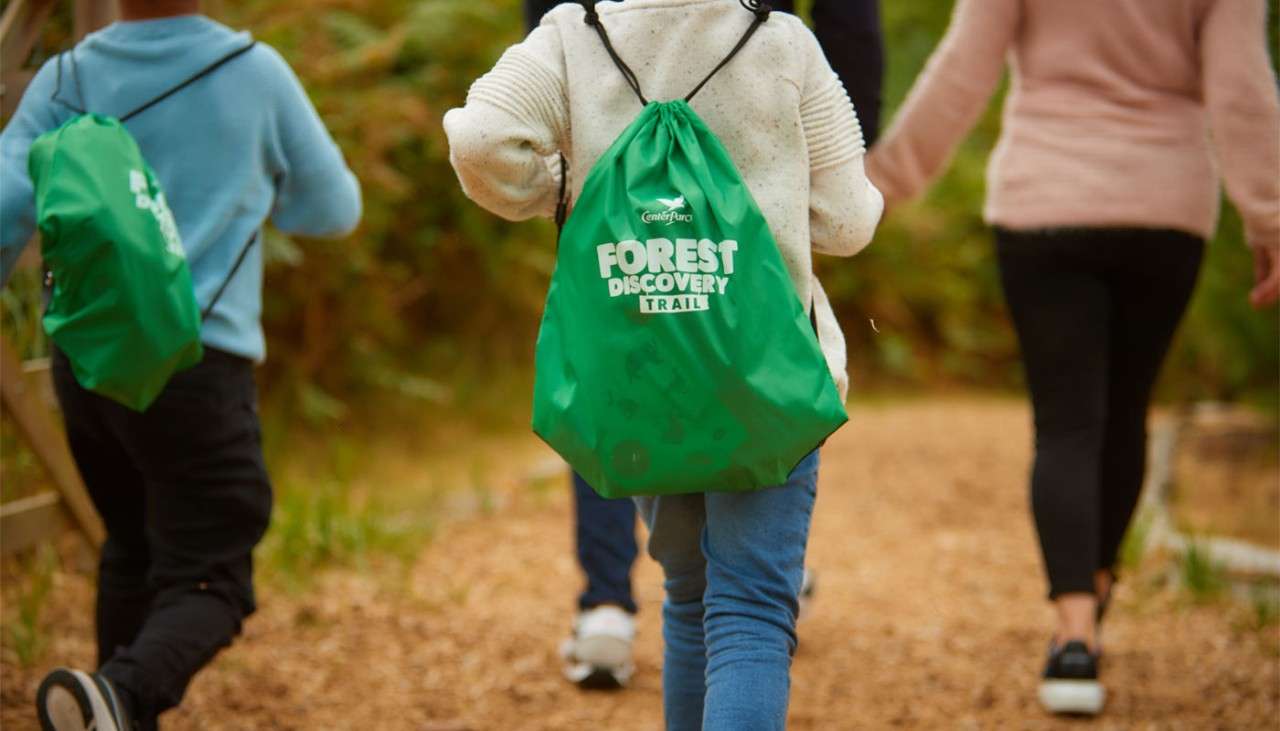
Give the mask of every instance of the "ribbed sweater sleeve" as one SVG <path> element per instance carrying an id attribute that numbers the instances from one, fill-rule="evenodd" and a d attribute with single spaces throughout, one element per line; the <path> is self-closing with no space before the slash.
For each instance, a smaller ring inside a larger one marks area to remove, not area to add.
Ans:
<path id="1" fill-rule="evenodd" d="M 1280 103 L 1265 44 L 1266 0 L 1217 0 L 1209 10 L 1201 26 L 1202 82 L 1213 142 L 1229 197 L 1240 212 L 1244 221 L 1247 241 L 1253 246 L 1280 247 Z"/>
<path id="2" fill-rule="evenodd" d="M 1006 52 L 1014 40 L 1020 18 L 1020 0 L 958 0 L 947 33 L 913 86 L 891 126 L 868 158 L 869 175 L 890 204 L 915 197 L 941 172 L 959 144 L 975 123 L 994 92 L 1003 74 Z"/>
<path id="3" fill-rule="evenodd" d="M 808 57 L 801 98 L 800 115 L 810 164 L 810 224 L 813 249 L 820 253 L 842 256 L 854 255 L 870 242 L 883 210 L 883 198 L 866 177 L 864 166 L 864 142 L 859 121 L 844 87 L 829 65 L 814 36 L 805 29 L 804 40 Z"/>
<path id="4" fill-rule="evenodd" d="M 451 162 L 468 197 L 491 212 L 511 220 L 553 215 L 558 198 L 558 180 L 548 159 L 567 146 L 569 122 L 563 56 L 556 31 L 548 24 L 535 29 L 525 41 L 507 50 L 492 70 L 472 84 L 464 107 L 451 110 L 444 117 L 444 127 L 449 141 Z"/>

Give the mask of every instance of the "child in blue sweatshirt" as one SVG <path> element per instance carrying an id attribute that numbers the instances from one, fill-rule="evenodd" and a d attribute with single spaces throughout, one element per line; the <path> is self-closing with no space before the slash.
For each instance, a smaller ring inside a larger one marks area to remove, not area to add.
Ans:
<path id="1" fill-rule="evenodd" d="M 44 729 L 91 728 L 108 731 L 156 728 L 158 714 L 178 704 L 193 676 L 239 633 L 242 620 L 255 610 L 251 552 L 268 526 L 272 498 L 261 450 L 253 367 L 266 356 L 261 322 L 262 249 L 253 244 L 239 269 L 233 267 L 245 245 L 268 219 L 286 233 L 343 236 L 357 225 L 361 211 L 359 185 L 289 66 L 273 48 L 260 44 L 125 123 L 158 177 L 178 225 L 200 304 L 208 303 L 226 280 L 228 285 L 203 325 L 204 361 L 176 375 L 151 407 L 139 414 L 79 386 L 64 355 L 54 353 L 54 379 L 73 455 L 108 533 L 101 556 L 96 613 L 98 666 L 95 672 L 59 668 L 47 676 L 37 695 L 38 714 Z M 199 0 L 119 0 L 123 20 L 89 36 L 61 58 L 61 80 L 55 58 L 36 74 L 0 139 L 0 277 L 6 280 L 34 231 L 34 200 L 26 162 L 31 141 L 84 111 L 118 116 L 165 92 L 251 40 L 199 14 Z"/>

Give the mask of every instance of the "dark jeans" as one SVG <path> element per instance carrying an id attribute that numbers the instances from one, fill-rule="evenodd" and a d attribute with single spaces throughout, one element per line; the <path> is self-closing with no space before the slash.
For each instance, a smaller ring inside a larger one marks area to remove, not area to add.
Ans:
<path id="1" fill-rule="evenodd" d="M 1193 290 L 1203 255 L 1203 240 L 1184 232 L 1143 229 L 1081 229 L 1044 232 L 1017 232 L 997 229 L 996 238 L 1002 284 L 1020 344 L 1034 413 L 1035 457 L 1031 480 L 1032 506 L 1050 584 L 1050 598 L 1066 593 L 1094 593 L 1094 572 L 1113 569 L 1118 550 L 1137 503 L 1145 472 L 1146 420 L 1152 390 L 1175 331 Z"/>
<path id="2" fill-rule="evenodd" d="M 845 86 L 859 119 L 866 145 L 870 147 L 878 139 L 884 57 L 879 6 L 879 0 L 814 0 L 812 12 L 815 34 L 832 67 Z M 533 29 L 546 12 L 564 0 L 525 0 L 524 7 L 526 28 Z M 794 12 L 794 0 L 773 0 L 767 3 L 777 11 Z"/>
<path id="3" fill-rule="evenodd" d="M 618 605 L 632 614 L 638 610 L 632 595 L 630 575 L 638 550 L 635 537 L 636 513 L 634 502 L 630 499 L 608 499 L 600 496 L 575 472 L 573 476 L 577 554 L 579 563 L 587 578 L 586 588 L 579 598 L 579 609 L 587 609 L 606 604 Z"/>
<path id="4" fill-rule="evenodd" d="M 79 386 L 64 355 L 55 353 L 53 375 L 73 456 L 107 531 L 99 572 L 96 617 L 99 671 L 123 691 L 143 729 L 155 728 L 157 714 L 178 704 L 193 676 L 239 633 L 242 620 L 255 610 L 251 552 L 267 528 L 273 501 L 261 450 L 252 362 L 207 348 L 204 361 L 174 376 L 153 406 L 140 414 Z"/>

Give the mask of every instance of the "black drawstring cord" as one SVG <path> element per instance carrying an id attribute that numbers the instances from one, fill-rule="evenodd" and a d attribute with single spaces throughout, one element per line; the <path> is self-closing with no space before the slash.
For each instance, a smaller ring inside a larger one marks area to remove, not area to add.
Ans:
<path id="1" fill-rule="evenodd" d="M 586 13 L 585 20 L 586 24 L 593 27 L 599 36 L 607 52 L 624 77 L 627 83 L 633 90 L 642 105 L 647 105 L 648 101 L 644 96 L 637 78 L 634 73 L 619 56 L 613 47 L 595 9 L 595 0 L 582 0 Z"/>
<path id="2" fill-rule="evenodd" d="M 62 82 L 62 59 L 64 55 L 71 54 L 72 75 L 82 106 L 85 102 L 82 87 L 81 87 L 73 50 L 58 54 L 56 64 L 56 77 L 55 88 L 51 96 L 51 101 L 61 104 L 79 114 L 86 114 L 85 108 L 76 106 L 60 97 Z"/>
<path id="3" fill-rule="evenodd" d="M 557 242 L 567 217 L 568 201 L 567 194 L 567 163 L 564 155 L 560 152 L 559 159 L 560 176 L 558 201 L 555 213 L 555 223 L 558 231 Z"/>
<path id="4" fill-rule="evenodd" d="M 256 41 L 250 41 L 249 43 L 225 55 L 187 79 L 156 97 L 119 117 L 120 122 L 124 122 L 145 111 L 195 82 L 214 72 L 223 65 L 252 49 L 256 45 Z"/>
<path id="5" fill-rule="evenodd" d="M 753 12 L 755 17 L 751 25 L 731 51 L 684 99 L 687 104 L 714 76 L 732 60 L 745 45 L 763 23 L 767 21 L 771 10 L 770 6 L 761 4 L 756 0 L 740 0 L 744 7 Z M 749 7 L 748 3 L 755 4 L 755 8 Z"/>
<path id="6" fill-rule="evenodd" d="M 739 0 L 741 5 L 746 9 L 754 14 L 759 18 L 763 16 L 767 19 L 768 14 L 772 11 L 771 6 L 758 0 Z"/>
<path id="7" fill-rule="evenodd" d="M 608 54 L 640 101 L 643 106 L 648 103 L 642 92 L 638 79 L 634 73 L 619 56 L 612 45 L 595 8 L 595 0 L 581 0 L 585 13 L 585 23 L 596 30 Z M 755 15 L 751 25 L 727 56 L 683 99 L 688 103 L 711 79 L 719 71 L 730 62 L 745 45 L 760 26 L 768 20 L 771 10 L 770 6 L 757 0 L 739 0 L 743 7 Z"/>

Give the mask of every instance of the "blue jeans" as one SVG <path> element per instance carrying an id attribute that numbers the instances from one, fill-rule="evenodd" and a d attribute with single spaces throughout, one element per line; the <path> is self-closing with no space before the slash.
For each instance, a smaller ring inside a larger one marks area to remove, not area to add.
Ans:
<path id="1" fill-rule="evenodd" d="M 663 609 L 664 660 L 663 689 L 666 728 L 670 731 L 747 731 L 784 729 L 789 698 L 791 657 L 796 647 L 795 627 L 807 540 L 814 501 L 819 460 L 816 450 L 796 466 L 784 485 L 753 492 L 696 494 L 636 499 L 637 507 L 650 532 L 649 552 L 663 567 L 667 597 Z"/>
<path id="2" fill-rule="evenodd" d="M 610 499 L 599 496 L 575 471 L 573 478 L 577 557 L 587 581 L 585 589 L 579 598 L 579 608 L 583 610 L 606 604 L 616 605 L 633 614 L 638 611 L 632 593 L 630 573 L 638 552 L 635 535 L 636 509 L 633 501 L 626 499 Z"/>

